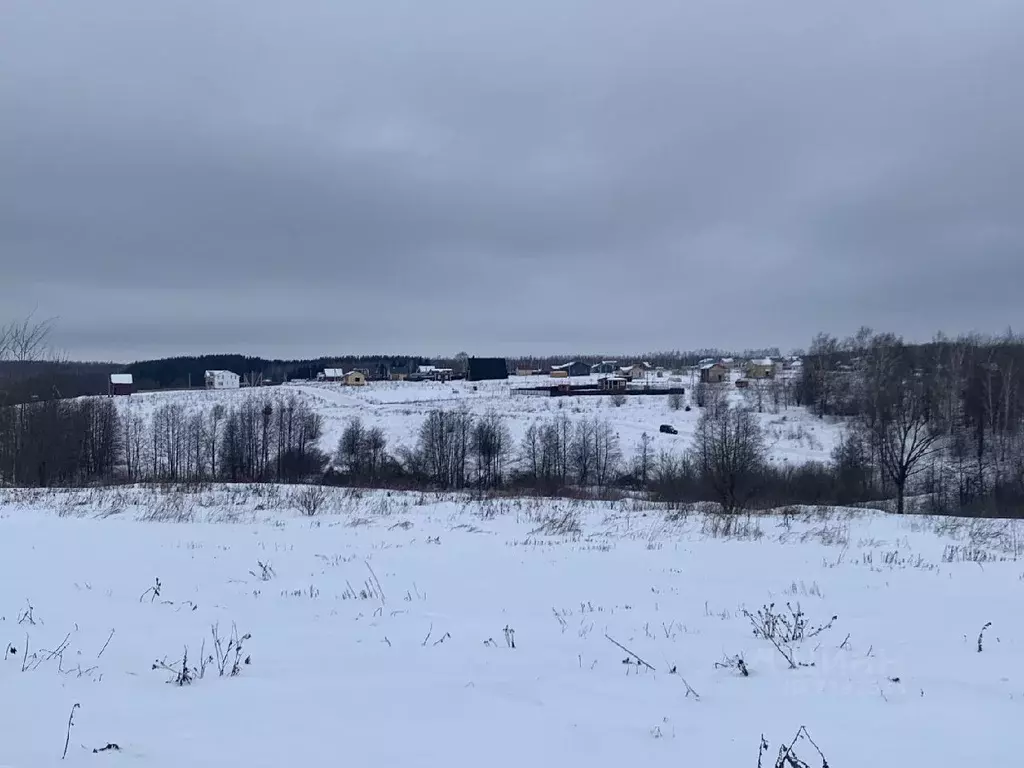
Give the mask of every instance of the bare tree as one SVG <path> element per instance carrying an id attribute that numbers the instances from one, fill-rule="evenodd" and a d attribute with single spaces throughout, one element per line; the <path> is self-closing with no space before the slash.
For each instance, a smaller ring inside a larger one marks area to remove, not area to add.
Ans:
<path id="1" fill-rule="evenodd" d="M 829 334 L 821 333 L 813 339 L 805 362 L 803 384 L 805 391 L 805 397 L 816 405 L 819 418 L 831 412 L 833 401 L 835 385 L 834 369 L 836 356 L 840 350 L 840 342 Z"/>
<path id="2" fill-rule="evenodd" d="M 744 391 L 746 396 L 752 407 L 756 407 L 758 413 L 764 413 L 766 403 L 770 405 L 772 401 L 771 396 L 773 385 L 776 379 L 764 377 L 755 377 L 748 380 L 748 386 Z"/>
<path id="3" fill-rule="evenodd" d="M 30 314 L 21 320 L 12 322 L 0 327 L 0 361 L 29 362 L 42 360 L 52 352 L 51 341 L 54 319 L 35 320 L 34 313 Z"/>
<path id="4" fill-rule="evenodd" d="M 554 483 L 561 487 L 567 486 L 571 467 L 571 450 L 573 427 L 569 418 L 564 414 L 557 417 L 544 427 L 542 434 L 544 477 L 546 481 Z"/>
<path id="5" fill-rule="evenodd" d="M 372 482 L 379 480 L 383 472 L 388 459 L 387 450 L 387 440 L 382 428 L 375 426 L 366 431 L 363 439 L 364 449 L 364 463 L 366 476 Z"/>
<path id="6" fill-rule="evenodd" d="M 604 488 L 610 484 L 620 467 L 622 456 L 618 435 L 607 421 L 602 421 L 597 423 L 595 438 L 594 481 L 599 487 Z"/>
<path id="7" fill-rule="evenodd" d="M 704 382 L 699 382 L 694 389 L 694 396 L 696 405 L 709 411 L 714 412 L 718 410 L 725 401 L 725 397 L 722 384 L 715 384 Z"/>
<path id="8" fill-rule="evenodd" d="M 210 425 L 207 433 L 210 471 L 210 476 L 215 479 L 217 476 L 217 452 L 219 443 L 220 433 L 219 427 L 225 416 L 225 407 L 221 404 L 215 404 L 211 410 L 210 417 Z"/>
<path id="9" fill-rule="evenodd" d="M 121 416 L 122 443 L 124 447 L 125 475 L 128 482 L 135 482 L 139 477 L 141 470 L 141 456 L 145 425 L 144 420 L 141 415 L 130 412 L 126 410 Z"/>
<path id="10" fill-rule="evenodd" d="M 758 478 L 766 462 L 766 448 L 762 429 L 753 414 L 746 410 L 723 405 L 713 410 L 704 410 L 698 425 L 692 450 L 693 463 L 726 512 L 735 512 L 744 508 L 756 491 Z"/>
<path id="11" fill-rule="evenodd" d="M 905 494 L 908 481 L 925 468 L 925 460 L 939 449 L 939 436 L 927 419 L 926 405 L 918 386 L 908 382 L 901 390 L 893 406 L 890 418 L 880 422 L 876 430 L 879 453 L 879 461 L 882 472 L 895 486 L 897 493 L 897 513 L 904 514 Z"/>
<path id="12" fill-rule="evenodd" d="M 641 487 L 647 487 L 652 465 L 652 453 L 651 446 L 654 439 L 644 431 L 637 445 L 637 450 L 635 458 L 635 471 L 637 480 Z"/>
<path id="13" fill-rule="evenodd" d="M 441 488 L 462 488 L 466 485 L 467 465 L 470 443 L 470 436 L 473 418 L 467 411 L 438 409 L 430 412 L 421 427 L 417 449 L 417 464 L 432 483 Z"/>
<path id="14" fill-rule="evenodd" d="M 507 426 L 497 413 L 488 413 L 474 424 L 471 435 L 471 448 L 477 482 L 484 488 L 495 488 L 501 486 L 505 475 L 505 462 L 511 448 L 511 437 Z"/>
<path id="15" fill-rule="evenodd" d="M 577 483 L 582 486 L 586 486 L 592 479 L 595 469 L 595 461 L 598 421 L 594 419 L 583 419 L 577 422 L 575 426 L 571 447 L 572 467 Z"/>
<path id="16" fill-rule="evenodd" d="M 520 444 L 518 459 L 521 474 L 537 485 L 550 489 L 562 488 L 567 484 L 574 459 L 573 452 L 573 440 L 575 432 L 571 421 L 563 414 L 548 422 L 535 422 L 528 427 Z"/>
<path id="17" fill-rule="evenodd" d="M 361 479 L 363 475 L 365 444 L 365 430 L 360 417 L 352 417 L 346 424 L 338 443 L 335 460 L 352 479 Z"/>

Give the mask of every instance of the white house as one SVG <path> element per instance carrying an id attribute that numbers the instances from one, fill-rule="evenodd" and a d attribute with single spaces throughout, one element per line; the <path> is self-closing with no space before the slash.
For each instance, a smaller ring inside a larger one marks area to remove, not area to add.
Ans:
<path id="1" fill-rule="evenodd" d="M 205 385 L 207 389 L 236 389 L 240 387 L 240 376 L 230 371 L 222 370 L 209 370 L 205 372 Z"/>

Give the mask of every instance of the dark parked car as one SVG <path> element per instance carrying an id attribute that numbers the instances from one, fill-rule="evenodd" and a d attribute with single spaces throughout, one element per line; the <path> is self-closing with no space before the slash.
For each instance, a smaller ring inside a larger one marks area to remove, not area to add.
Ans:
<path id="1" fill-rule="evenodd" d="M 675 435 L 679 433 L 676 428 L 671 425 L 667 424 L 662 424 L 658 430 L 662 433 Z"/>

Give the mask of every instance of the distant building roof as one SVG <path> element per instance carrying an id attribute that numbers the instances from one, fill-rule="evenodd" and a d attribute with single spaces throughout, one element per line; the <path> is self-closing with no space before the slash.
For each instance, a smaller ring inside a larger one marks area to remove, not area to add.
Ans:
<path id="1" fill-rule="evenodd" d="M 344 370 L 339 368 L 324 368 L 323 374 L 325 378 L 341 378 L 344 374 Z"/>
<path id="2" fill-rule="evenodd" d="M 773 359 L 765 357 L 767 358 L 756 359 L 751 362 L 756 365 L 763 366 L 773 366 L 774 364 Z"/>
<path id="3" fill-rule="evenodd" d="M 133 375 L 121 373 L 119 374 L 115 373 L 110 375 L 110 384 L 129 385 L 133 384 Z"/>

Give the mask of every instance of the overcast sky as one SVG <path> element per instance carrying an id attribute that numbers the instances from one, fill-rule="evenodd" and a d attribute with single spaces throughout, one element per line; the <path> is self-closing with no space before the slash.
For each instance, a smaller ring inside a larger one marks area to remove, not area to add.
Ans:
<path id="1" fill-rule="evenodd" d="M 817 330 L 847 335 L 863 324 L 926 340 L 935 332 L 1024 330 L 1024 4 L 1018 0 L 866 0 L 855 2 L 732 0 L 517 0 L 362 0 L 177 0 L 173 2 L 1 0 L 0 19 L 0 321 L 29 312 L 58 317 L 58 343 L 73 358 L 131 359 L 186 353 L 230 351 L 288 357 L 355 352 L 500 354 L 806 346 Z"/>

